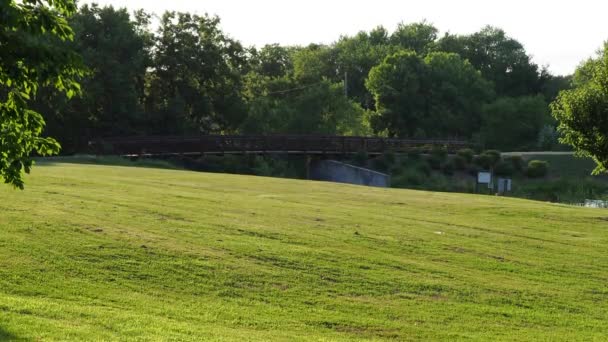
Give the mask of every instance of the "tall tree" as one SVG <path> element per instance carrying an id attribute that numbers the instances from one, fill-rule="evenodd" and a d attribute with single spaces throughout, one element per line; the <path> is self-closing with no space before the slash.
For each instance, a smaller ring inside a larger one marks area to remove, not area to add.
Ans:
<path id="1" fill-rule="evenodd" d="M 150 49 L 151 38 L 147 32 L 148 15 L 141 11 L 136 13 L 132 19 L 126 9 L 115 9 L 111 7 L 99 7 L 94 4 L 82 6 L 70 20 L 75 36 L 73 43 L 67 44 L 64 48 L 73 50 L 81 55 L 89 72 L 81 81 L 83 95 L 68 103 L 57 99 L 53 92 L 47 92 L 48 99 L 42 106 L 45 112 L 52 116 L 49 121 L 49 131 L 60 139 L 61 143 L 75 152 L 82 148 L 88 138 L 95 136 L 112 136 L 131 135 L 141 130 L 145 76 L 150 64 Z"/>
<path id="2" fill-rule="evenodd" d="M 151 76 L 147 108 L 155 124 L 154 133 L 217 132 L 235 129 L 244 117 L 245 110 L 241 94 L 242 88 L 242 73 L 247 63 L 246 52 L 240 43 L 229 38 L 220 30 L 220 18 L 205 15 L 201 16 L 184 13 L 167 12 L 162 16 L 155 44 L 154 70 Z"/>
<path id="3" fill-rule="evenodd" d="M 341 37 L 339 41 L 335 43 L 334 48 L 336 55 L 336 65 L 339 77 L 343 77 L 346 84 L 348 96 L 358 101 L 363 108 L 370 109 L 374 109 L 374 103 L 373 98 L 365 86 L 365 82 L 371 69 L 375 66 L 379 64 L 389 55 L 396 52 L 398 48 L 390 43 L 389 32 L 383 27 L 378 27 L 368 32 L 362 31 L 351 37 L 345 36 Z"/>
<path id="4" fill-rule="evenodd" d="M 275 77 L 281 77 L 293 72 L 294 67 L 292 55 L 295 49 L 291 47 L 284 47 L 277 44 L 270 45 L 266 45 L 259 50 L 253 50 L 253 56 L 250 61 L 253 66 L 254 72 L 264 76 Z"/>
<path id="5" fill-rule="evenodd" d="M 22 172 L 29 173 L 33 163 L 31 153 L 46 155 L 57 153 L 60 145 L 53 138 L 44 138 L 42 134 L 45 122 L 41 114 L 30 109 L 29 104 L 32 98 L 36 96 L 39 87 L 49 85 L 71 97 L 80 90 L 76 79 L 82 72 L 78 57 L 70 51 L 59 48 L 55 41 L 72 39 L 73 33 L 66 19 L 76 11 L 76 6 L 73 0 L 25 0 L 19 1 L 7 0 L 0 2 L 0 177 L 7 183 L 20 188 L 24 187 Z"/>
<path id="6" fill-rule="evenodd" d="M 274 78 L 251 73 L 247 77 L 245 94 L 246 94 L 249 115 L 241 126 L 241 132 L 247 133 L 266 134 L 282 133 L 301 134 L 364 135 L 370 133 L 367 127 L 365 119 L 366 112 L 355 102 L 344 96 L 342 83 L 333 83 L 327 79 L 311 84 L 302 84 L 297 79 L 288 77 Z"/>
<path id="7" fill-rule="evenodd" d="M 556 100 L 551 105 L 552 113 L 559 123 L 558 129 L 562 135 L 561 142 L 572 146 L 580 155 L 592 157 L 598 165 L 593 173 L 598 174 L 607 171 L 608 167 L 608 43 L 606 43 L 603 50 L 597 58 L 588 60 L 578 68 L 574 78 L 575 89 L 562 91 Z"/>
<path id="8" fill-rule="evenodd" d="M 437 42 L 437 50 L 456 53 L 468 60 L 476 69 L 480 70 L 484 78 L 494 83 L 496 92 L 500 96 L 516 96 L 535 95 L 541 92 L 543 85 L 538 66 L 532 62 L 530 57 L 526 52 L 522 44 L 516 40 L 507 36 L 503 30 L 488 25 L 480 31 L 471 35 L 457 36 L 447 34 Z"/>
<path id="9" fill-rule="evenodd" d="M 432 53 L 423 59 L 414 52 L 403 51 L 387 57 L 384 62 L 371 70 L 367 83 L 368 88 L 375 97 L 377 112 L 372 118 L 372 126 L 376 132 L 386 131 L 389 136 L 410 137 L 444 137 L 449 136 L 470 137 L 480 126 L 482 105 L 493 97 L 491 86 L 470 63 L 456 54 Z"/>
<path id="10" fill-rule="evenodd" d="M 527 150 L 535 147 L 539 133 L 545 125 L 551 124 L 548 112 L 548 106 L 543 96 L 539 95 L 538 96 L 508 97 L 502 97 L 491 103 L 486 105 L 483 109 L 482 126 L 480 132 L 480 142 L 484 147 L 505 150 Z"/>
<path id="11" fill-rule="evenodd" d="M 433 50 L 435 43 L 437 39 L 438 29 L 431 24 L 425 21 L 408 24 L 400 23 L 395 31 L 390 38 L 392 44 L 398 46 L 403 49 L 415 51 L 418 54 L 424 55 Z"/>

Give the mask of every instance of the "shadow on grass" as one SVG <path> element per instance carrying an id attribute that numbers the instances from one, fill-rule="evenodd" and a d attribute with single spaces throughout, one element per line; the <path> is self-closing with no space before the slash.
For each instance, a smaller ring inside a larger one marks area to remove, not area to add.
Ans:
<path id="1" fill-rule="evenodd" d="M 145 158 L 133 159 L 117 156 L 106 156 L 100 157 L 92 155 L 77 155 L 75 156 L 41 157 L 35 159 L 36 163 L 40 165 L 49 165 L 65 163 L 82 164 L 97 165 L 118 166 L 137 167 L 154 168 L 176 170 L 184 169 L 177 164 L 168 160 Z"/>
<path id="2" fill-rule="evenodd" d="M 26 339 L 20 338 L 18 337 L 0 327 L 0 341 L 23 341 Z"/>

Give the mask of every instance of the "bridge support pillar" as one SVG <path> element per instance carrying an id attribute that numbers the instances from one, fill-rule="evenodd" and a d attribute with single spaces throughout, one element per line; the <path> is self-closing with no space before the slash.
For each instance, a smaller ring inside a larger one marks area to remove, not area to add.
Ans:
<path id="1" fill-rule="evenodd" d="M 310 155 L 306 155 L 306 160 L 305 164 L 306 170 L 306 179 L 309 180 L 311 179 L 311 170 L 312 156 Z"/>

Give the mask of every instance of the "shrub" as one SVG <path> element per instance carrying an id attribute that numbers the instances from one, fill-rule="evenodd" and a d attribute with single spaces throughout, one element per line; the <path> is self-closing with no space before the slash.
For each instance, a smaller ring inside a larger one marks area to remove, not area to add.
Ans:
<path id="1" fill-rule="evenodd" d="M 464 157 L 459 154 L 458 154 L 452 158 L 451 162 L 453 166 L 454 170 L 465 170 L 469 161 L 467 161 L 466 157 Z M 471 159 L 472 161 L 472 157 L 471 155 Z"/>
<path id="2" fill-rule="evenodd" d="M 472 149 L 468 148 L 464 149 L 460 149 L 458 152 L 457 150 L 457 156 L 461 157 L 462 158 L 467 162 L 465 163 L 470 163 L 472 162 L 475 155 L 475 153 Z"/>
<path id="3" fill-rule="evenodd" d="M 431 174 L 432 170 L 431 166 L 427 163 L 426 162 L 422 162 L 418 164 L 417 164 L 415 168 L 416 171 L 424 175 L 428 176 Z"/>
<path id="4" fill-rule="evenodd" d="M 491 168 L 492 164 L 492 158 L 488 155 L 484 154 L 480 154 L 474 158 L 473 163 L 477 166 L 483 170 L 488 170 Z"/>
<path id="5" fill-rule="evenodd" d="M 443 166 L 442 170 L 444 174 L 450 176 L 454 174 L 454 172 L 455 168 L 452 161 L 446 163 Z"/>
<path id="6" fill-rule="evenodd" d="M 501 155 L 500 151 L 494 150 L 488 150 L 486 151 L 485 151 L 481 154 L 488 156 L 490 160 L 492 166 L 496 165 L 501 159 Z"/>
<path id="7" fill-rule="evenodd" d="M 526 175 L 531 178 L 540 178 L 545 177 L 548 173 L 548 162 L 544 161 L 537 160 L 533 160 L 528 163 L 528 167 L 526 169 Z"/>
<path id="8" fill-rule="evenodd" d="M 447 159 L 448 153 L 447 149 L 443 146 L 434 146 L 431 150 L 431 156 L 435 158 L 441 162 L 445 161 Z"/>
<path id="9" fill-rule="evenodd" d="M 440 170 L 443 160 L 440 156 L 433 154 L 429 156 L 427 160 L 429 166 L 434 170 Z"/>

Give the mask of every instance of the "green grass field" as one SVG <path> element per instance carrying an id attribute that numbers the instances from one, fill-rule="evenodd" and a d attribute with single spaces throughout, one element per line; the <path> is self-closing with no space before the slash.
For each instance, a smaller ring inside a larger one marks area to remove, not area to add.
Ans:
<path id="1" fill-rule="evenodd" d="M 50 163 L 36 166 L 24 192 L 0 186 L 0 340 L 261 340 L 341 341 L 364 340 L 523 340 L 602 341 L 608 339 L 608 212 L 507 198 L 372 188 L 324 183 L 144 168 Z"/>

